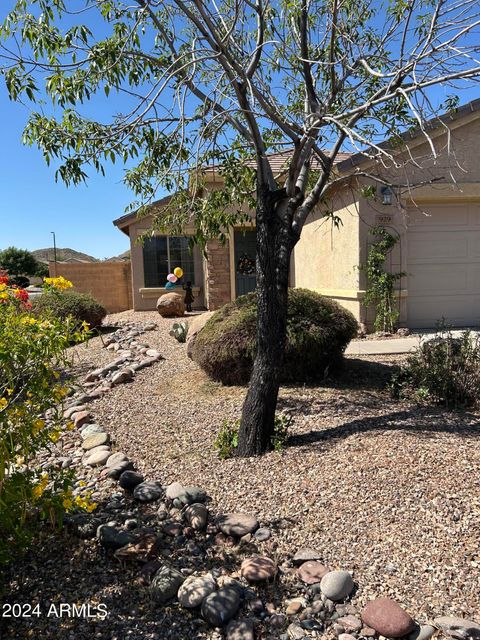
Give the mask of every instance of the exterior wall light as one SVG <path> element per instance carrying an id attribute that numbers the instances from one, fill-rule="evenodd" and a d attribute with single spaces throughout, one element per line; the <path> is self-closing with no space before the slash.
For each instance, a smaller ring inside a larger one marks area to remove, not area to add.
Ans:
<path id="1" fill-rule="evenodd" d="M 392 189 L 388 186 L 384 186 L 381 190 L 382 198 L 382 204 L 385 205 L 392 205 L 393 199 L 393 193 Z"/>

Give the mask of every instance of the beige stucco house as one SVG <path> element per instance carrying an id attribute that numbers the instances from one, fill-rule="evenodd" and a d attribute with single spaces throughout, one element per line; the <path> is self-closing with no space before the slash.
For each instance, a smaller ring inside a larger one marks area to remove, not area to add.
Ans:
<path id="1" fill-rule="evenodd" d="M 397 153 L 398 168 L 387 161 L 382 175 L 397 186 L 392 191 L 367 176 L 374 168 L 363 155 L 341 156 L 336 166 L 337 177 L 341 178 L 331 196 L 331 211 L 342 221 L 338 229 L 320 209 L 308 218 L 292 257 L 290 285 L 312 289 L 336 300 L 352 311 L 361 322 L 371 325 L 372 313 L 362 302 L 366 289 L 365 274 L 358 267 L 365 263 L 371 236 L 369 229 L 380 224 L 398 235 L 399 240 L 389 259 L 389 269 L 406 274 L 399 283 L 400 325 L 413 328 L 432 327 L 443 317 L 454 326 L 479 326 L 480 320 L 480 100 L 476 100 L 429 124 L 429 133 L 438 154 L 435 158 L 425 137 L 417 132 L 404 137 L 406 145 Z M 250 228 L 232 228 L 226 246 L 214 241 L 208 244 L 205 258 L 198 249 L 188 252 L 188 229 L 183 237 L 156 236 L 142 245 L 136 241 L 151 224 L 148 217 L 138 219 L 134 213 L 115 220 L 114 224 L 129 236 L 131 241 L 133 300 L 135 309 L 154 309 L 157 298 L 162 294 L 166 273 L 179 264 L 193 283 L 196 307 L 214 309 L 255 287 L 255 277 L 252 268 L 255 252 L 253 220 Z M 375 184 L 376 197 L 367 199 L 362 196 L 362 186 Z M 272 159 L 281 174 L 285 157 L 279 154 Z M 218 188 L 219 177 L 213 171 L 209 173 L 213 188 Z M 165 200 L 155 203 L 161 207 Z"/>

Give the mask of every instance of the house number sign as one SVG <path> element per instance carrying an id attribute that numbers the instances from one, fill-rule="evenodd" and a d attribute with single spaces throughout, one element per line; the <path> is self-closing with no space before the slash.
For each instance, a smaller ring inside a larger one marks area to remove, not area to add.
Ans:
<path id="1" fill-rule="evenodd" d="M 376 224 L 379 225 L 388 225 L 393 223 L 393 215 L 387 214 L 378 214 L 380 215 L 376 215 L 375 220 Z"/>

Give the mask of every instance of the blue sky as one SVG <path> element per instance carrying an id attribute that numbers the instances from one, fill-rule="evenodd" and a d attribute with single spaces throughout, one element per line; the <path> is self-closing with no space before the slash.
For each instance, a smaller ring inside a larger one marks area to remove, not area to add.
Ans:
<path id="1" fill-rule="evenodd" d="M 24 146 L 21 141 L 22 132 L 28 117 L 28 109 L 20 104 L 10 102 L 4 85 L 0 82 L 0 111 L 2 118 L 2 140 L 0 156 L 0 218 L 1 224 L 0 249 L 11 245 L 31 250 L 52 246 L 51 230 L 56 232 L 57 246 L 79 250 L 99 258 L 111 257 L 125 251 L 129 246 L 128 238 L 113 225 L 112 220 L 124 214 L 125 207 L 135 198 L 122 183 L 122 166 L 109 166 L 105 179 L 90 171 L 90 179 L 86 186 L 66 188 L 61 182 L 55 183 L 53 167 L 47 167 L 38 149 Z"/>
<path id="2" fill-rule="evenodd" d="M 55 231 L 57 247 L 75 249 L 99 258 L 112 257 L 129 249 L 129 238 L 112 225 L 112 221 L 125 213 L 125 207 L 137 198 L 122 184 L 123 170 L 121 164 L 113 166 L 106 163 L 106 177 L 99 176 L 93 169 L 87 169 L 89 179 L 86 185 L 67 188 L 61 181 L 55 182 L 55 166 L 47 166 L 38 148 L 23 145 L 21 139 L 30 111 L 28 107 L 10 101 L 2 78 L 0 84 L 0 112 L 2 119 L 2 142 L 0 154 L 0 220 L 1 224 L 0 249 L 11 245 L 31 250 L 53 246 L 51 231 Z M 121 111 L 125 102 L 112 93 L 109 100 L 94 100 L 82 110 L 94 117 L 109 120 L 112 114 Z M 0 9 L 0 21 L 4 19 L 13 2 L 8 2 L 10 6 Z M 95 27 L 103 32 L 102 20 L 97 18 Z M 55 113 L 51 106 L 46 109 L 47 113 Z"/>
<path id="3" fill-rule="evenodd" d="M 32 250 L 52 246 L 51 230 L 56 233 L 57 246 L 63 248 L 68 247 L 85 252 L 98 258 L 111 257 L 125 251 L 129 245 L 128 238 L 112 224 L 112 220 L 123 215 L 126 206 L 136 198 L 122 183 L 123 168 L 121 163 L 114 165 L 106 165 L 106 177 L 98 176 L 93 169 L 86 169 L 90 177 L 86 185 L 68 188 L 61 182 L 56 183 L 54 177 L 55 167 L 46 165 L 38 148 L 24 146 L 21 141 L 22 132 L 29 115 L 28 107 L 9 101 L 4 83 L 0 79 L 0 112 L 2 120 L 2 132 L 0 158 L 0 249 L 11 245 Z M 108 122 L 113 114 L 129 109 L 127 99 L 112 92 L 108 98 L 96 97 L 80 111 L 85 115 Z M 434 102 L 441 102 L 453 90 L 438 86 L 430 92 Z M 473 87 L 468 90 L 459 92 L 460 102 L 464 103 L 478 96 L 478 87 Z M 94 24 L 103 32 L 105 28 L 98 16 Z M 0 22 L 7 10 L 4 6 L 0 11 Z"/>

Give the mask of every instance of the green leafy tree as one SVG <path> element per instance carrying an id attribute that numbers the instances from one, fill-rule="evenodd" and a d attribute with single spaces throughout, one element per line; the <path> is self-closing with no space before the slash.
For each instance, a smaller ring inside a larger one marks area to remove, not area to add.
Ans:
<path id="1" fill-rule="evenodd" d="M 108 163 L 120 160 L 126 164 L 125 181 L 139 198 L 132 206 L 149 205 L 159 188 L 178 194 L 157 217 L 157 227 L 173 231 L 190 222 L 201 245 L 210 237 L 225 238 L 231 225 L 245 219 L 245 204 L 256 211 L 258 313 L 256 358 L 240 425 L 238 454 L 257 455 L 270 448 L 286 333 L 288 271 L 291 253 L 313 208 L 322 207 L 328 212 L 328 194 L 344 179 L 334 169 L 340 150 L 361 151 L 372 161 L 368 179 L 375 180 L 375 167 L 383 162 L 398 167 L 402 131 L 416 125 L 434 150 L 426 123 L 439 109 L 429 90 L 436 85 L 459 87 L 479 74 L 479 0 L 333 0 L 220 0 L 214 3 L 197 0 L 79 0 L 73 10 L 65 0 L 17 0 L 1 27 L 5 82 L 12 100 L 41 102 L 41 108 L 29 118 L 23 141 L 39 146 L 47 162 L 56 164 L 56 177 L 71 185 L 85 181 L 89 165 L 103 174 Z M 205 165 L 221 166 L 223 190 L 205 190 Z M 111 120 L 96 121 L 83 104 L 91 100 L 112 112 Z M 268 152 L 287 150 L 282 174 L 275 175 Z M 47 106 L 49 100 L 56 109 L 51 116 Z M 446 106 L 456 109 L 455 97 Z M 364 175 L 358 166 L 351 173 Z M 123 95 L 121 112 L 117 97 Z M 392 145 L 379 144 L 388 138 Z"/>
<path id="2" fill-rule="evenodd" d="M 6 271 L 11 277 L 28 276 L 37 275 L 40 267 L 40 264 L 32 253 L 27 250 L 21 249 L 12 246 L 0 251 L 0 268 Z"/>
<path id="3" fill-rule="evenodd" d="M 34 275 L 44 278 L 49 276 L 49 270 L 48 265 L 43 262 L 37 261 L 37 267 L 36 271 Z"/>

